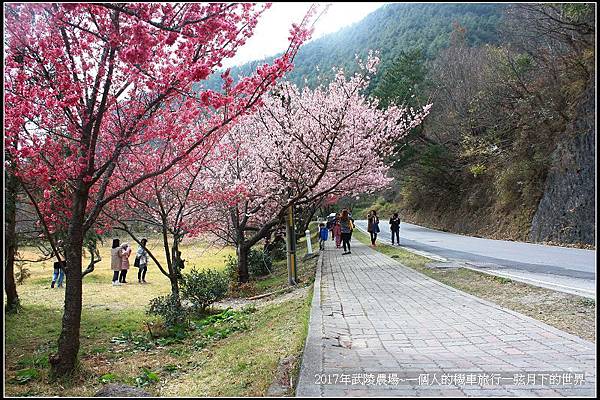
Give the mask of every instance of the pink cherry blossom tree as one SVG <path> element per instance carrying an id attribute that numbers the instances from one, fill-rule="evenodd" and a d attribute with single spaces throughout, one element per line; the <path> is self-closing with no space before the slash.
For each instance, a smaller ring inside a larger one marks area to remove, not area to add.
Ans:
<path id="1" fill-rule="evenodd" d="M 258 18 L 266 7 L 247 3 L 56 3 L 5 4 L 5 147 L 11 151 L 11 166 L 20 180 L 27 183 L 37 178 L 44 196 L 35 199 L 41 213 L 52 212 L 51 204 L 64 207 L 67 228 L 65 244 L 66 276 L 65 307 L 57 354 L 51 357 L 52 375 L 65 376 L 73 372 L 80 344 L 79 337 L 82 303 L 82 249 L 85 235 L 97 222 L 104 207 L 144 181 L 159 176 L 186 159 L 210 138 L 222 135 L 225 127 L 260 104 L 260 98 L 290 67 L 298 48 L 308 35 L 309 15 L 291 30 L 289 50 L 272 64 L 259 67 L 255 74 L 236 83 L 225 72 L 222 92 L 192 89 L 192 85 L 205 79 L 220 66 L 223 59 L 234 55 L 252 33 Z M 151 161 L 157 146 L 166 142 L 178 143 L 169 159 L 159 163 Z M 112 178 L 118 169 L 130 171 L 127 183 Z M 50 223 L 56 215 L 44 215 Z"/>
<path id="2" fill-rule="evenodd" d="M 366 62 L 359 62 L 360 71 L 349 78 L 341 68 L 330 83 L 312 90 L 308 88 L 300 89 L 289 83 L 281 84 L 265 98 L 263 106 L 255 113 L 246 117 L 230 131 L 224 139 L 237 153 L 237 157 L 223 165 L 215 176 L 215 185 L 221 189 L 240 185 L 246 188 L 235 207 L 225 204 L 221 212 L 224 223 L 218 233 L 237 247 L 239 281 L 244 282 L 248 280 L 247 257 L 250 247 L 266 236 L 282 219 L 288 207 L 307 205 L 327 197 L 370 192 L 386 186 L 391 179 L 386 176 L 387 169 L 382 160 L 392 149 L 391 142 L 396 141 L 421 122 L 428 113 L 431 105 L 418 110 L 392 106 L 383 110 L 379 109 L 377 100 L 365 98 L 364 93 L 379 61 L 378 56 L 370 55 Z"/>
<path id="3" fill-rule="evenodd" d="M 141 238 L 134 227 L 141 227 L 147 231 L 160 232 L 166 262 L 162 263 L 150 249 L 145 249 L 160 271 L 171 281 L 171 291 L 176 303 L 180 306 L 179 286 L 181 258 L 178 247 L 184 238 L 196 237 L 213 229 L 218 222 L 214 210 L 213 204 L 229 203 L 233 204 L 238 188 L 230 188 L 224 191 L 214 191 L 210 184 L 210 170 L 228 157 L 229 152 L 227 147 L 210 144 L 196 151 L 184 162 L 178 164 L 159 177 L 148 179 L 125 193 L 118 203 L 111 203 L 102 213 L 110 220 L 114 229 L 124 231 L 141 246 Z M 169 160 L 169 148 L 160 148 L 161 160 Z M 128 171 L 119 171 L 116 177 L 124 182 L 128 180 Z"/>
<path id="4" fill-rule="evenodd" d="M 15 174 L 14 165 L 11 161 L 11 151 L 5 152 L 6 160 L 5 174 L 6 178 L 5 203 L 6 228 L 5 237 L 6 250 L 5 271 L 5 290 L 7 298 L 6 311 L 11 312 L 21 311 L 15 282 L 14 269 L 15 262 L 39 263 L 53 259 L 59 262 L 64 261 L 64 249 L 62 245 L 67 233 L 67 221 L 64 204 L 54 204 L 49 200 L 51 191 L 41 186 L 39 176 L 32 176 L 28 182 L 24 182 Z M 84 247 L 89 251 L 90 261 L 86 270 L 82 272 L 82 277 L 93 271 L 95 264 L 101 261 L 97 246 L 101 238 L 95 230 L 89 230 L 84 237 Z M 25 257 L 18 252 L 18 247 L 23 244 L 36 247 L 39 253 L 37 257 Z M 53 185 L 49 189 L 59 191 L 58 187 Z"/>

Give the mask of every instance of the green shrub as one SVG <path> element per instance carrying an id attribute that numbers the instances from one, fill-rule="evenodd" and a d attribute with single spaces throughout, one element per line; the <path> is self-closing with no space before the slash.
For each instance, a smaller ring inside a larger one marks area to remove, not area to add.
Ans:
<path id="1" fill-rule="evenodd" d="M 286 244 L 285 240 L 277 239 L 268 244 L 265 248 L 265 252 L 270 256 L 271 260 L 284 260 L 287 256 L 287 251 Z"/>
<path id="2" fill-rule="evenodd" d="M 198 331 L 200 338 L 194 342 L 193 346 L 196 350 L 200 350 L 208 346 L 213 342 L 226 338 L 234 333 L 244 331 L 250 328 L 249 319 L 249 315 L 257 310 L 252 306 L 250 307 L 244 307 L 241 311 L 236 311 L 230 308 L 224 310 L 217 314 L 207 316 L 197 321 L 193 321 L 191 325 Z"/>
<path id="3" fill-rule="evenodd" d="M 231 283 L 237 283 L 238 281 L 238 273 L 237 258 L 231 255 L 228 255 L 226 259 L 225 266 L 225 272 L 229 279 Z"/>
<path id="4" fill-rule="evenodd" d="M 249 274 L 255 277 L 264 276 L 270 274 L 272 269 L 272 260 L 268 253 L 262 250 L 255 249 L 251 249 L 249 253 L 248 260 L 248 266 Z"/>
<path id="5" fill-rule="evenodd" d="M 99 377 L 99 381 L 104 384 L 109 383 L 115 382 L 117 379 L 116 375 L 112 373 L 108 373 Z"/>
<path id="6" fill-rule="evenodd" d="M 25 263 L 21 261 L 16 263 L 17 267 L 17 269 L 15 273 L 15 280 L 17 285 L 22 285 L 25 281 L 25 280 L 31 276 L 30 270 L 27 268 Z"/>
<path id="7" fill-rule="evenodd" d="M 34 355 L 30 357 L 25 357 L 17 361 L 17 365 L 22 368 L 32 367 L 37 368 L 46 368 L 50 365 L 47 353 L 42 355 Z"/>
<path id="8" fill-rule="evenodd" d="M 200 313 L 204 313 L 205 309 L 213 303 L 224 298 L 228 290 L 229 280 L 228 274 L 209 269 L 200 271 L 193 269 L 187 274 L 183 275 L 181 283 L 181 291 L 183 299 L 191 302 L 193 312 Z"/>
<path id="9" fill-rule="evenodd" d="M 286 254 L 285 251 L 285 243 L 282 242 L 284 247 L 280 250 L 280 245 L 278 244 L 271 248 L 270 252 L 257 249 L 251 249 L 248 255 L 248 272 L 251 277 L 258 277 L 267 275 L 271 273 L 273 268 L 273 259 L 278 259 L 280 251 L 285 259 Z M 236 257 L 230 255 L 227 257 L 225 270 L 230 282 L 234 283 L 238 282 L 238 261 Z"/>
<path id="10" fill-rule="evenodd" d="M 141 387 L 145 386 L 149 384 L 158 382 L 160 379 L 157 373 L 153 372 L 146 368 L 142 368 L 140 375 L 137 377 L 135 379 L 136 386 Z"/>
<path id="11" fill-rule="evenodd" d="M 482 164 L 477 164 L 469 167 L 469 170 L 472 175 L 476 178 L 482 175 L 486 172 L 486 166 Z"/>
<path id="12" fill-rule="evenodd" d="M 173 328 L 178 325 L 184 324 L 187 319 L 187 315 L 186 312 L 176 300 L 175 296 L 171 295 L 162 296 L 155 298 L 150 301 L 150 305 L 147 311 L 147 315 L 157 315 L 163 318 L 166 327 L 169 329 Z"/>
<path id="13" fill-rule="evenodd" d="M 493 276 L 492 279 L 495 279 L 493 280 L 497 281 L 502 284 L 507 284 L 512 282 L 512 280 L 508 278 L 497 276 Z"/>
<path id="14" fill-rule="evenodd" d="M 594 307 L 596 302 L 595 301 L 594 299 L 585 298 L 581 298 L 579 301 L 579 302 L 582 306 L 589 307 Z"/>
<path id="15" fill-rule="evenodd" d="M 19 384 L 24 384 L 39 377 L 39 372 L 34 368 L 26 368 L 28 369 L 23 369 L 16 372 L 16 376 L 11 381 L 11 382 Z"/>

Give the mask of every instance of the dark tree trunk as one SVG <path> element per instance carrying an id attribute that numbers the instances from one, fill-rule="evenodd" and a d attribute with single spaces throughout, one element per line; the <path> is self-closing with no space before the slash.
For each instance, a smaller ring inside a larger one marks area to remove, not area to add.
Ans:
<path id="1" fill-rule="evenodd" d="M 181 304 L 179 288 L 179 280 L 181 272 L 177 266 L 179 265 L 179 258 L 175 257 L 172 263 L 168 265 L 169 271 L 169 278 L 171 285 L 171 292 L 175 299 L 178 308 L 181 308 Z"/>
<path id="2" fill-rule="evenodd" d="M 66 279 L 65 304 L 62 322 L 62 328 L 58 343 L 58 352 L 50 358 L 51 372 L 52 377 L 66 377 L 73 373 L 77 364 L 77 358 L 80 345 L 80 327 L 82 308 L 82 262 L 84 233 L 83 229 L 86 205 L 89 194 L 87 189 L 78 189 L 74 195 L 73 208 L 73 213 L 68 230 L 68 235 L 65 247 L 66 266 L 65 271 Z"/>
<path id="3" fill-rule="evenodd" d="M 179 291 L 178 279 L 175 275 L 175 274 L 171 273 L 169 277 L 171 285 L 172 296 L 174 296 L 178 308 L 181 308 L 180 292 Z"/>
<path id="4" fill-rule="evenodd" d="M 236 250 L 237 255 L 238 267 L 238 279 L 239 283 L 245 283 L 249 281 L 248 260 L 249 250 L 249 246 L 244 242 L 240 242 L 242 243 L 238 243 Z"/>
<path id="5" fill-rule="evenodd" d="M 169 273 L 169 279 L 171 284 L 172 296 L 174 296 L 178 308 L 181 308 L 181 304 L 179 288 L 179 280 L 181 277 L 181 258 L 178 253 L 179 253 L 178 246 L 180 240 L 176 235 L 173 241 L 173 245 L 171 250 L 172 262 L 168 263 Z M 168 246 L 168 236 L 166 228 L 167 227 L 166 222 L 163 222 L 163 234 L 165 246 L 165 250 L 168 254 L 169 251 Z M 163 221 L 167 221 L 164 218 Z"/>
<path id="6" fill-rule="evenodd" d="M 14 274 L 14 268 L 15 256 L 17 249 L 16 226 L 16 206 L 17 180 L 12 174 L 6 171 L 6 175 L 5 226 L 6 253 L 5 268 L 5 289 L 7 300 L 5 307 L 6 312 L 11 313 L 16 312 L 19 308 L 19 301 Z"/>
<path id="7" fill-rule="evenodd" d="M 279 218 L 269 222 L 264 225 L 255 233 L 250 237 L 246 239 L 245 232 L 245 224 L 238 224 L 236 229 L 237 233 L 236 250 L 238 274 L 238 283 L 245 283 L 249 281 L 248 258 L 251 248 L 262 239 L 266 238 L 269 234 L 272 228 L 278 224 L 280 219 Z"/>

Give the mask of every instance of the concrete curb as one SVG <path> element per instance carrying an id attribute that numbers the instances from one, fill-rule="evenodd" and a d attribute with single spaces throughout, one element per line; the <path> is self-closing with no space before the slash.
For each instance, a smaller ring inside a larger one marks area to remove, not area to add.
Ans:
<path id="1" fill-rule="evenodd" d="M 296 389 L 296 397 L 322 397 L 322 391 L 320 385 L 316 385 L 314 375 L 323 371 L 323 326 L 321 306 L 321 281 L 323 258 L 323 252 L 319 252 L 319 258 L 315 275 L 315 280 L 313 286 L 313 293 L 307 338 L 306 338 L 298 382 Z"/>

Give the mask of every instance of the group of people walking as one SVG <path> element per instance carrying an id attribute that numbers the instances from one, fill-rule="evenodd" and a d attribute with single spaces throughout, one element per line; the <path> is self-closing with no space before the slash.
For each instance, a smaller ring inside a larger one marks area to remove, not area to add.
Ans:
<path id="1" fill-rule="evenodd" d="M 351 254 L 351 245 L 350 245 L 352 233 L 355 228 L 354 221 L 348 209 L 343 209 L 341 212 L 336 214 L 334 218 L 328 221 L 327 225 L 323 223 L 320 224 L 320 246 L 321 250 L 324 249 L 324 244 L 328 237 L 328 233 L 331 232 L 332 240 L 334 240 L 337 248 L 343 247 L 344 252 L 341 255 Z"/>
<path id="2" fill-rule="evenodd" d="M 126 280 L 127 273 L 130 267 L 129 260 L 132 250 L 128 243 L 120 244 L 120 239 L 113 239 L 111 254 L 111 269 L 113 273 L 112 285 L 116 286 L 129 283 Z M 148 260 L 148 254 L 146 249 L 147 239 L 140 240 L 141 246 L 137 249 L 134 266 L 138 268 L 138 283 L 147 283 L 145 279 L 147 270 Z"/>
<path id="3" fill-rule="evenodd" d="M 367 229 L 370 234 L 371 244 L 372 247 L 376 247 L 377 234 L 380 232 L 379 223 L 379 219 L 375 210 L 372 210 L 368 216 L 368 227 Z M 400 240 L 399 236 L 401 220 L 397 212 L 390 218 L 389 223 L 391 234 L 391 240 L 393 246 L 395 244 L 400 245 Z"/>
<path id="4" fill-rule="evenodd" d="M 321 222 L 319 234 L 320 249 L 324 250 L 324 245 L 328 238 L 330 232 L 333 240 L 334 240 L 337 248 L 343 247 L 344 252 L 343 255 L 347 254 L 351 254 L 351 249 L 350 244 L 352 233 L 355 227 L 354 220 L 347 209 L 343 209 L 340 213 L 336 213 L 335 217 L 329 220 L 326 224 Z M 377 236 L 380 232 L 379 221 L 376 210 L 371 210 L 367 217 L 368 222 L 367 229 L 370 235 L 371 247 L 376 247 Z M 401 221 L 398 213 L 394 213 L 389 222 L 390 228 L 392 235 L 392 245 L 396 244 L 400 244 L 399 234 Z"/>

